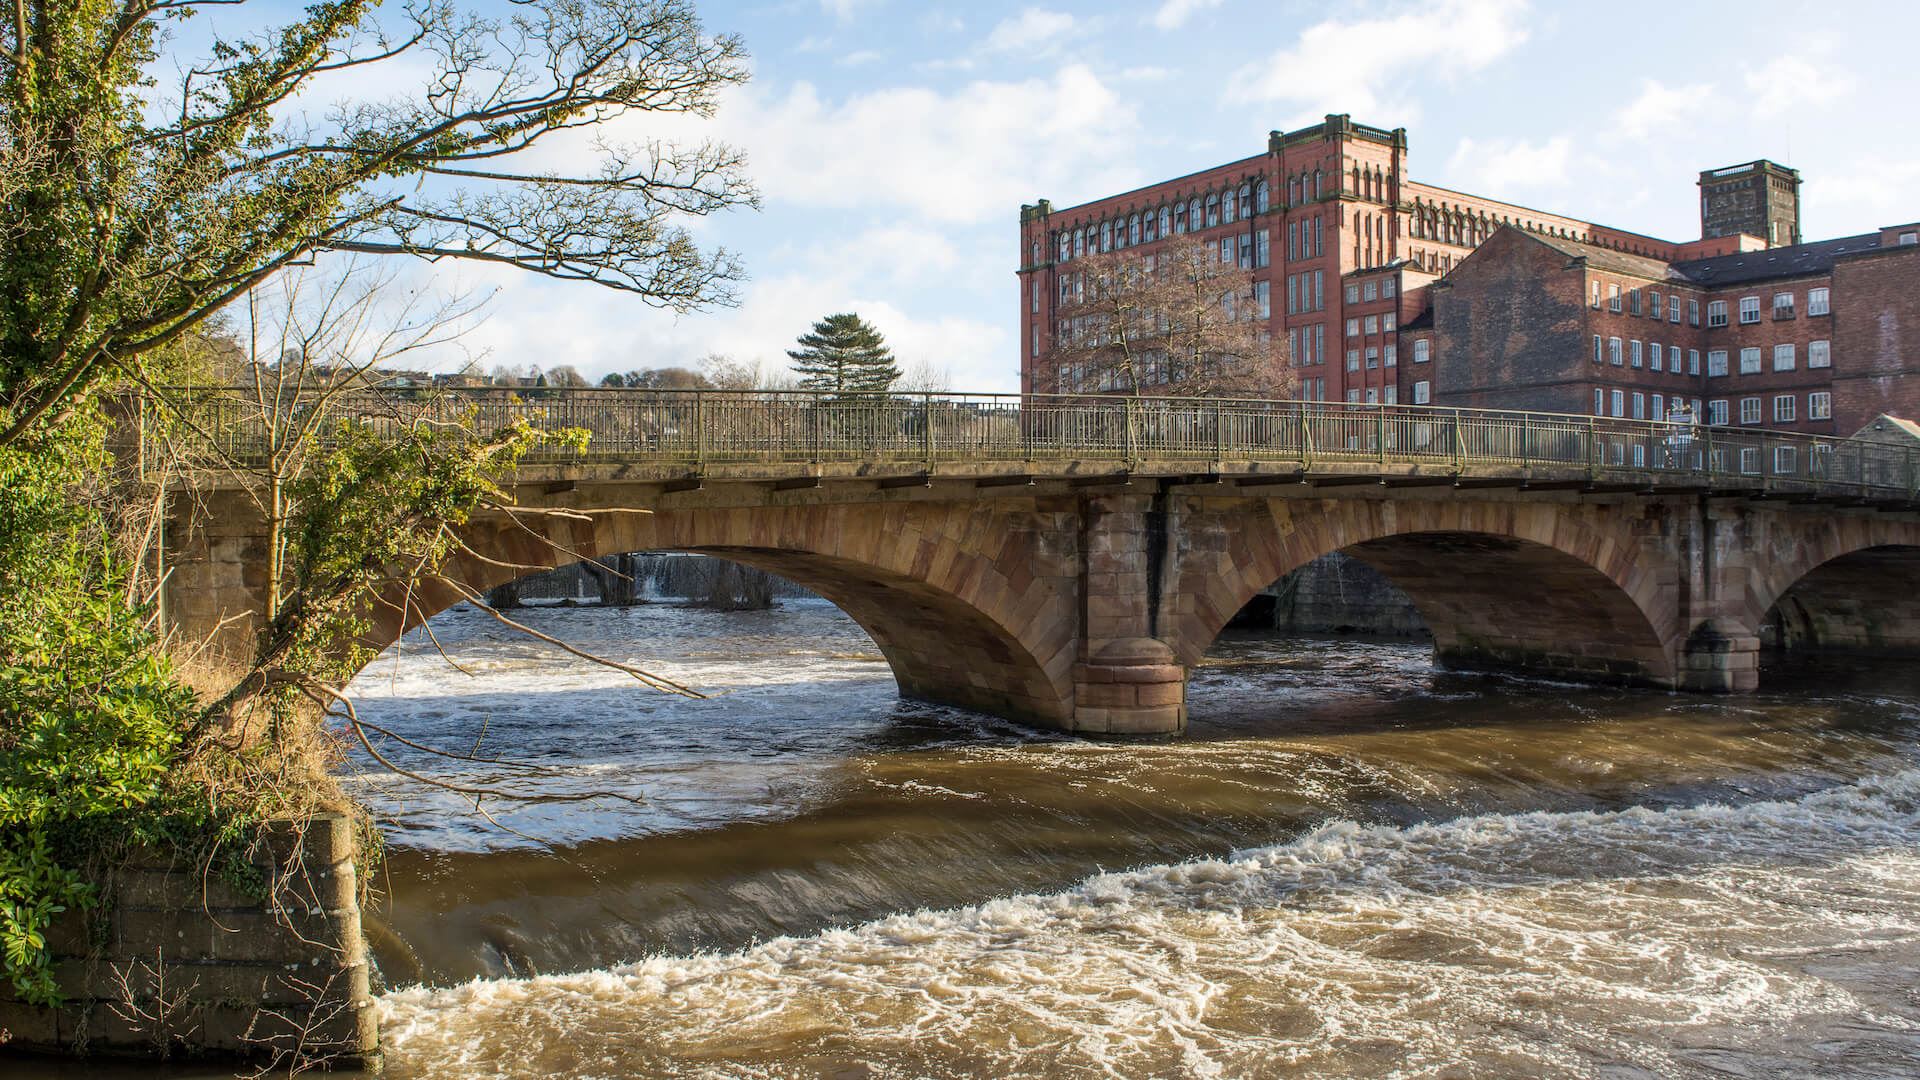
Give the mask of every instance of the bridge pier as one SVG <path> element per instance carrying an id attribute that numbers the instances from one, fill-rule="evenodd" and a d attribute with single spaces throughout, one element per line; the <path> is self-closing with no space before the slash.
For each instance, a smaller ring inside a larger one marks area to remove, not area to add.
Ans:
<path id="1" fill-rule="evenodd" d="M 1121 735 L 1162 735 L 1183 733 L 1187 720 L 1185 693 L 1187 670 L 1169 645 L 1156 638 L 1165 520 L 1153 507 L 1154 497 L 1128 494 L 1088 497 L 1083 511 L 1081 657 L 1074 670 L 1073 731 Z"/>

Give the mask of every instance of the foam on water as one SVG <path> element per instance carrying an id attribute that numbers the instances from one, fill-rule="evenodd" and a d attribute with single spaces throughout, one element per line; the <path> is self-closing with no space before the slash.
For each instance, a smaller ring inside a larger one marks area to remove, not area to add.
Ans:
<path id="1" fill-rule="evenodd" d="M 1334 821 L 1286 843 L 1211 859 L 1098 875 L 1069 890 L 911 914 L 723 953 L 663 956 L 592 972 L 389 992 L 380 1003 L 393 1076 L 1231 1076 L 1881 1076 L 1920 1073 L 1920 1001 L 1909 988 L 1920 945 L 1920 769 L 1905 769 L 1791 799 L 1610 812 L 1490 814 L 1402 827 Z"/>

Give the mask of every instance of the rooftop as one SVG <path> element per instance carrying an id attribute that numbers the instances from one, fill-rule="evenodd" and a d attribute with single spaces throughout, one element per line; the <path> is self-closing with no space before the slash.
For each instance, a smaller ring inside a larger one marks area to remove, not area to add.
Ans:
<path id="1" fill-rule="evenodd" d="M 1829 273 L 1837 259 L 1843 256 L 1875 249 L 1880 246 L 1880 233 L 1870 233 L 1834 239 L 1675 263 L 1673 269 L 1689 280 L 1707 286 L 1729 285 L 1754 281 Z"/>

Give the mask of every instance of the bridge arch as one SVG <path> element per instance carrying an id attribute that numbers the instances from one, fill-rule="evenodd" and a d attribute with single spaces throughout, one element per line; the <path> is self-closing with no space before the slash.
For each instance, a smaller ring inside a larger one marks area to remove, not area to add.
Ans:
<path id="1" fill-rule="evenodd" d="M 1908 524 L 1854 518 L 1837 520 L 1799 535 L 1784 534 L 1770 538 L 1770 559 L 1761 562 L 1750 577 L 1743 613 L 1754 634 L 1787 651 L 1824 650 L 1873 654 L 1920 654 L 1920 530 Z"/>
<path id="2" fill-rule="evenodd" d="M 1194 665 L 1240 607 L 1276 580 L 1325 554 L 1341 551 L 1372 566 L 1408 595 L 1433 632 L 1436 659 L 1448 666 L 1552 673 L 1585 679 L 1672 687 L 1679 685 L 1683 628 L 1672 596 L 1677 585 L 1636 554 L 1641 546 L 1630 524 L 1577 505 L 1499 502 L 1267 499 L 1245 508 L 1190 514 L 1187 526 L 1207 539 L 1193 542 L 1182 573 L 1191 587 L 1180 601 L 1171 641 L 1181 662 Z"/>
<path id="3" fill-rule="evenodd" d="M 484 591 L 532 572 L 588 558 L 637 551 L 677 551 L 715 555 L 781 575 L 831 600 L 867 631 L 888 661 L 903 694 L 1050 726 L 1071 726 L 1073 706 L 1072 672 L 1078 627 L 1074 588 L 1075 552 L 1053 552 L 1042 537 L 1052 523 L 976 504 L 897 503 L 773 508 L 674 510 L 483 518 L 469 525 L 463 538 L 476 555 L 458 555 L 443 568 L 444 581 L 387 598 L 388 617 L 377 624 L 367 644 L 385 647 L 407 628 Z"/>

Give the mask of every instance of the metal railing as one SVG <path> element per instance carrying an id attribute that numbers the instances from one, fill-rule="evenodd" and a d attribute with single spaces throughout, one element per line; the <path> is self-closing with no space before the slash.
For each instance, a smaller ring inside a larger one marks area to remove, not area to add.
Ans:
<path id="1" fill-rule="evenodd" d="M 357 424 L 398 428 L 423 418 L 452 423 L 469 416 L 476 429 L 490 431 L 522 420 L 546 431 L 580 427 L 591 434 L 584 452 L 544 446 L 528 456 L 530 462 L 617 462 L 703 465 L 849 462 L 1008 465 L 1073 460 L 1097 462 L 1296 465 L 1303 469 L 1426 466 L 1463 473 L 1480 469 L 1576 472 L 1592 480 L 1623 473 L 1665 485 L 1778 489 L 1908 500 L 1920 499 L 1920 453 L 1911 447 L 1746 428 L 1714 427 L 1543 413 L 1423 406 L 1206 398 L 934 393 L 851 396 L 802 391 L 641 390 L 602 388 L 391 391 L 337 397 L 329 407 Z M 266 427 L 250 391 L 200 390 L 171 398 L 186 401 L 196 428 L 232 459 L 244 461 L 264 453 Z"/>

